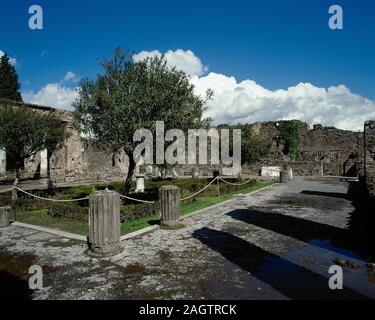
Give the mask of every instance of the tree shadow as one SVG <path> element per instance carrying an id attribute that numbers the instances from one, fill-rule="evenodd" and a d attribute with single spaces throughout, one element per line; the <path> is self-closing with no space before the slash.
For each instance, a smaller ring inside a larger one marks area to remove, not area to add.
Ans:
<path id="1" fill-rule="evenodd" d="M 227 215 L 235 219 L 290 237 L 294 238 L 307 243 L 312 243 L 317 246 L 322 248 L 327 249 L 327 241 L 329 241 L 329 250 L 334 251 L 339 254 L 345 254 L 351 256 L 362 256 L 360 248 L 360 239 L 353 238 L 351 232 L 347 230 L 309 220 L 294 217 L 269 211 L 265 212 L 257 210 L 244 209 L 230 212 Z"/>
<path id="2" fill-rule="evenodd" d="M 31 300 L 32 291 L 28 285 L 28 281 L 18 278 L 8 272 L 0 271 L 0 300 Z"/>
<path id="3" fill-rule="evenodd" d="M 339 253 L 369 261 L 375 261 L 375 253 L 370 244 L 373 242 L 373 229 L 375 225 L 375 216 L 373 213 L 374 203 L 366 196 L 367 192 L 363 189 L 363 185 L 359 183 L 354 182 L 350 184 L 348 194 L 314 191 L 303 191 L 301 194 L 325 197 L 331 197 L 350 200 L 355 209 L 349 216 L 348 221 L 348 228 L 344 229 L 322 223 L 273 212 L 271 210 L 263 211 L 248 209 L 242 210 L 238 210 L 228 213 L 232 218 L 294 238 Z M 317 198 L 316 201 L 325 201 Z"/>
<path id="4" fill-rule="evenodd" d="M 351 200 L 351 199 L 350 195 L 343 193 L 327 192 L 317 191 L 313 191 L 305 190 L 301 192 L 301 194 L 308 195 L 319 196 L 328 197 L 341 198 L 339 199 Z"/>
<path id="5" fill-rule="evenodd" d="M 341 290 L 331 290 L 328 285 L 328 279 L 318 274 L 266 251 L 240 238 L 226 232 L 216 230 L 205 227 L 194 232 L 193 236 L 211 249 L 220 254 L 225 258 L 258 279 L 270 285 L 278 291 L 289 298 L 300 300 L 313 300 L 326 299 L 330 300 L 347 299 L 360 300 L 369 298 L 348 288 Z"/>

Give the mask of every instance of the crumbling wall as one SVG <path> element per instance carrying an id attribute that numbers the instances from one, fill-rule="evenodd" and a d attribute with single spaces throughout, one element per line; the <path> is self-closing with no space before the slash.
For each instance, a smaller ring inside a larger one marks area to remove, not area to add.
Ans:
<path id="1" fill-rule="evenodd" d="M 365 122 L 364 131 L 364 157 L 365 179 L 366 183 L 369 194 L 372 198 L 375 198 L 375 120 Z"/>

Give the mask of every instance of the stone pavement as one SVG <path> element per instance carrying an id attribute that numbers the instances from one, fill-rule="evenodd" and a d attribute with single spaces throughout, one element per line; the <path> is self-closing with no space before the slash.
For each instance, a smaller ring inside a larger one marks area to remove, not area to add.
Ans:
<path id="1" fill-rule="evenodd" d="M 299 178 L 288 184 L 277 184 L 268 189 L 204 211 L 183 221 L 186 227 L 175 231 L 158 230 L 123 241 L 124 252 L 117 256 L 101 260 L 85 255 L 87 247 L 84 242 L 15 226 L 0 230 L 0 296 L 36 299 L 344 299 L 360 299 L 375 298 L 375 271 L 365 266 L 369 257 L 365 246 L 359 242 L 353 241 L 353 231 L 352 216 L 356 209 L 347 194 L 348 185 L 335 178 Z M 33 264 L 41 265 L 44 272 L 44 289 L 32 292 L 28 288 L 26 271 Z M 338 263 L 344 266 L 344 290 L 330 290 L 328 286 L 329 268 Z"/>

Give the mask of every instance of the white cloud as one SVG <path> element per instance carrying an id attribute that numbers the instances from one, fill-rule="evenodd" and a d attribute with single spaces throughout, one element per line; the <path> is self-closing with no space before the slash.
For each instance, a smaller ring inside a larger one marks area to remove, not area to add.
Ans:
<path id="1" fill-rule="evenodd" d="M 285 90 L 269 90 L 261 86 L 254 81 L 248 80 L 237 82 L 235 78 L 215 73 L 211 73 L 203 77 L 194 76 L 191 80 L 195 87 L 196 93 L 203 96 L 208 87 L 214 90 L 214 99 L 209 102 L 209 109 L 205 115 L 214 118 L 215 123 L 253 123 L 259 121 L 271 121 L 297 119 L 312 124 L 320 123 L 326 126 L 334 126 L 341 129 L 354 130 L 363 130 L 363 125 L 366 120 L 375 118 L 375 102 L 353 93 L 345 85 L 332 86 L 327 89 L 316 87 L 309 83 L 300 83 Z"/>
<path id="2" fill-rule="evenodd" d="M 17 62 L 16 58 L 12 57 L 9 57 L 9 61 L 11 65 L 16 66 Z M 1 49 L 0 52 L 0 59 L 4 54 L 4 53 Z"/>
<path id="3" fill-rule="evenodd" d="M 76 88 L 71 89 L 64 86 L 59 83 L 52 83 L 46 85 L 37 92 L 31 91 L 23 92 L 22 97 L 25 102 L 39 105 L 48 106 L 55 108 L 67 110 L 72 111 L 74 110 L 72 104 L 78 97 L 78 93 Z"/>
<path id="4" fill-rule="evenodd" d="M 64 77 L 61 82 L 76 82 L 78 81 L 78 77 L 77 76 L 74 72 L 70 71 L 68 71 Z"/>
<path id="5" fill-rule="evenodd" d="M 186 50 L 178 49 L 175 51 L 170 50 L 164 53 L 164 56 L 167 62 L 167 65 L 171 67 L 176 67 L 178 70 L 183 71 L 190 76 L 196 75 L 200 76 L 204 73 L 207 72 L 208 68 L 204 66 L 199 58 L 190 50 L 184 51 Z M 158 57 L 162 56 L 161 52 L 157 50 L 152 51 L 143 51 L 133 56 L 134 61 L 136 62 L 144 60 L 149 57 L 159 56 Z"/>
<path id="6" fill-rule="evenodd" d="M 223 123 L 253 123 L 259 121 L 270 121 L 296 119 L 312 124 L 319 123 L 326 126 L 334 126 L 341 129 L 354 130 L 363 130 L 363 125 L 366 120 L 375 118 L 375 102 L 352 92 L 344 85 L 332 86 L 328 88 L 321 88 L 309 83 L 300 83 L 287 89 L 271 90 L 263 87 L 252 80 L 238 82 L 235 78 L 214 72 L 204 75 L 207 69 L 198 57 L 190 50 L 186 51 L 179 49 L 175 51 L 168 50 L 165 54 L 168 65 L 174 66 L 190 75 L 197 94 L 203 96 L 208 88 L 214 90 L 214 99 L 208 103 L 209 108 L 204 115 L 214 118 L 216 124 Z M 69 71 L 59 83 L 48 84 L 36 92 L 30 91 L 23 93 L 23 101 L 69 110 L 73 110 L 72 104 L 78 96 L 76 89 L 69 88 L 63 84 L 69 82 L 75 82 L 78 78 L 74 72 Z M 148 57 L 163 55 L 160 51 L 154 51 L 143 51 L 133 56 L 135 61 L 140 61 Z"/>

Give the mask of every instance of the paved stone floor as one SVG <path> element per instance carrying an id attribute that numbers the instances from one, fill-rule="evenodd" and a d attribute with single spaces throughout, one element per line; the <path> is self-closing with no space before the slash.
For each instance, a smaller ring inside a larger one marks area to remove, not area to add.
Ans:
<path id="1" fill-rule="evenodd" d="M 369 254 L 371 245 L 358 236 L 358 210 L 355 203 L 347 195 L 349 185 L 336 178 L 298 178 L 289 184 L 277 184 L 268 189 L 188 218 L 184 222 L 185 228 L 174 231 L 158 230 L 123 242 L 124 250 L 122 254 L 105 260 L 101 260 L 87 256 L 85 243 L 15 226 L 0 230 L 0 296 L 30 299 L 362 299 L 375 298 L 375 271 L 366 265 L 373 257 Z M 42 266 L 44 273 L 44 289 L 32 292 L 28 288 L 26 272 L 32 263 Z M 344 266 L 344 290 L 330 290 L 328 286 L 329 268 L 338 263 Z"/>

